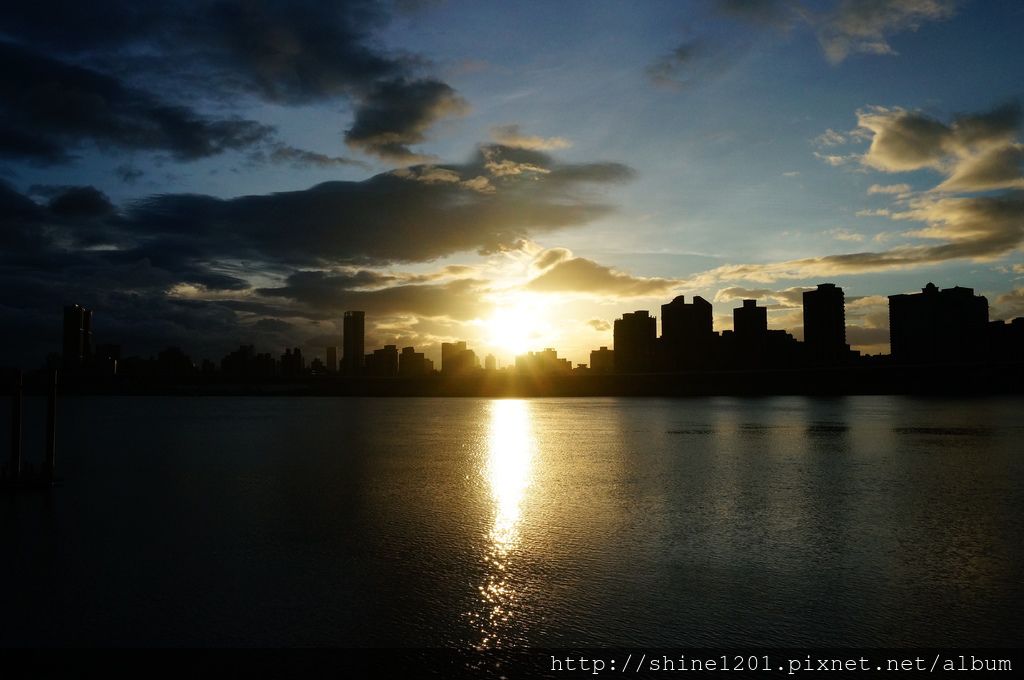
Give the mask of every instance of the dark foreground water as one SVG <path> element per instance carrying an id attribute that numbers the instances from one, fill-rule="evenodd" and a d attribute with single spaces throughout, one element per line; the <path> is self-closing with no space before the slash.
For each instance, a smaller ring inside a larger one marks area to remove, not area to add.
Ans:
<path id="1" fill-rule="evenodd" d="M 926 400 L 895 397 L 654 400 L 650 399 L 496 400 L 476 399 L 68 398 L 60 403 L 58 466 L 65 483 L 50 495 L 0 496 L 0 645 L 280 645 L 481 647 L 639 645 L 662 646 L 982 646 L 1018 644 L 1023 636 L 1024 400 Z M 42 445 L 40 400 L 27 401 L 26 455 L 38 461 Z"/>

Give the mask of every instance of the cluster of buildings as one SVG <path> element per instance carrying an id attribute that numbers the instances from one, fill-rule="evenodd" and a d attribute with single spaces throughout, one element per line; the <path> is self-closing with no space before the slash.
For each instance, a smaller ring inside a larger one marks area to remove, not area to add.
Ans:
<path id="1" fill-rule="evenodd" d="M 611 351 L 604 347 L 591 353 L 591 367 L 594 371 L 627 373 L 668 372 L 704 369 L 792 368 L 806 366 L 835 366 L 851 363 L 859 354 L 850 349 L 845 337 L 845 303 L 843 289 L 827 282 L 803 294 L 804 343 L 800 342 L 784 330 L 769 330 L 767 309 L 750 298 L 733 310 L 733 329 L 715 332 L 711 303 L 697 295 L 688 304 L 683 295 L 662 306 L 662 334 L 657 337 L 657 320 L 645 310 L 625 314 L 614 322 L 614 347 Z"/>
<path id="2" fill-rule="evenodd" d="M 839 367 L 856 363 L 861 357 L 847 345 L 844 290 L 830 282 L 803 293 L 803 342 L 783 330 L 768 329 L 768 309 L 750 298 L 733 310 L 733 329 L 716 332 L 711 303 L 697 295 L 689 303 L 682 295 L 661 306 L 661 332 L 658 336 L 658 320 L 645 309 L 625 314 L 614 322 L 613 345 L 591 351 L 589 364 L 573 365 L 551 348 L 518 356 L 507 370 L 526 375 L 671 373 L 698 370 L 737 370 Z M 218 366 L 206 359 L 197 366 L 182 350 L 170 346 L 151 359 L 121 359 L 118 345 L 93 345 L 92 311 L 75 304 L 64 308 L 63 354 L 50 360 L 70 373 L 112 374 L 182 378 L 197 374 L 251 379 L 327 375 L 416 378 L 437 375 L 433 361 L 413 347 L 388 346 L 365 352 L 365 312 L 345 311 L 340 359 L 337 346 L 327 347 L 323 359 L 315 357 L 308 364 L 300 348 L 289 348 L 279 357 L 256 352 L 254 345 L 244 345 L 224 356 Z M 1024 317 L 1009 322 L 989 321 L 988 301 L 968 287 L 941 289 L 930 283 L 919 293 L 889 296 L 891 363 L 900 365 L 1024 361 Z M 440 375 L 457 377 L 498 370 L 494 355 L 487 355 L 482 362 L 465 341 L 441 343 Z"/>

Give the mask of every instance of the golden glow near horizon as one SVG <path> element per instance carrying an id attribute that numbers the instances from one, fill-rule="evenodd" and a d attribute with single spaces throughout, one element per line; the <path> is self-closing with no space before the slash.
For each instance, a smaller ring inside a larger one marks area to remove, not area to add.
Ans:
<path id="1" fill-rule="evenodd" d="M 495 400 L 490 403 L 490 430 L 488 436 L 487 458 L 482 472 L 487 482 L 494 507 L 494 521 L 489 533 L 486 558 L 488 574 L 479 589 L 482 600 L 482 611 L 473 615 L 478 618 L 481 639 L 477 647 L 481 649 L 500 647 L 506 640 L 508 627 L 512 625 L 513 611 L 517 593 L 510 569 L 512 557 L 519 544 L 523 501 L 530 483 L 532 461 L 536 447 L 528 403 L 522 400 Z"/>
<path id="2" fill-rule="evenodd" d="M 536 351 L 552 345 L 557 339 L 557 332 L 547 318 L 552 302 L 548 296 L 518 292 L 503 294 L 495 299 L 493 312 L 490 316 L 480 321 L 482 338 L 487 347 L 494 349 L 505 354 L 505 360 L 530 351 Z"/>

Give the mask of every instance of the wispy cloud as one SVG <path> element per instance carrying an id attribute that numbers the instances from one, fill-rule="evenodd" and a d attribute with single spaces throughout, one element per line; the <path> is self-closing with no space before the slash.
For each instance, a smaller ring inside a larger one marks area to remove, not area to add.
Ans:
<path id="1" fill-rule="evenodd" d="M 542 151 L 568 148 L 571 144 L 568 140 L 562 137 L 544 137 L 524 134 L 519 125 L 515 124 L 504 125 L 492 127 L 490 133 L 493 140 L 499 144 L 509 147 Z"/>

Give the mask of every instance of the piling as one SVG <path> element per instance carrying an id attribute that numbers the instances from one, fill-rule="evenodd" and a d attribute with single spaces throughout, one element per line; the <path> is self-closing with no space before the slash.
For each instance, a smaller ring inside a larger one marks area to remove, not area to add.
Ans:
<path id="1" fill-rule="evenodd" d="M 58 378 L 56 369 L 51 369 L 48 378 L 47 412 L 46 431 L 45 460 L 43 473 L 45 481 L 52 483 L 55 477 L 55 452 L 57 388 Z"/>
<path id="2" fill-rule="evenodd" d="M 21 472 L 22 454 L 22 410 L 23 384 L 21 371 L 17 370 L 14 375 L 12 401 L 11 428 L 11 440 L 10 463 L 9 467 L 10 481 L 15 484 L 19 481 Z"/>

